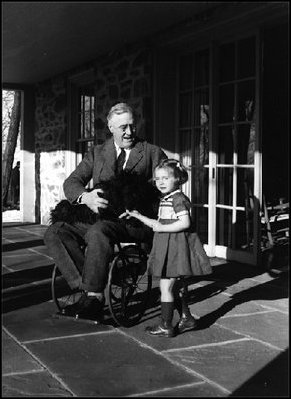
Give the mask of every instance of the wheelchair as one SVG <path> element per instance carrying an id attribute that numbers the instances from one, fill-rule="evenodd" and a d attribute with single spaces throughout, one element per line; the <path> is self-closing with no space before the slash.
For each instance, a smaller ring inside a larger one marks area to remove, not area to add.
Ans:
<path id="1" fill-rule="evenodd" d="M 129 327 L 138 323 L 144 314 L 149 298 L 152 285 L 152 277 L 147 274 L 147 253 L 140 243 L 117 243 L 115 247 L 114 256 L 110 264 L 108 282 L 105 293 L 105 298 L 110 313 L 113 319 L 118 326 Z M 81 295 L 81 289 L 71 289 L 61 274 L 56 264 L 53 268 L 51 286 L 52 298 L 58 310 L 58 314 L 62 316 L 64 307 L 72 304 L 78 301 Z"/>

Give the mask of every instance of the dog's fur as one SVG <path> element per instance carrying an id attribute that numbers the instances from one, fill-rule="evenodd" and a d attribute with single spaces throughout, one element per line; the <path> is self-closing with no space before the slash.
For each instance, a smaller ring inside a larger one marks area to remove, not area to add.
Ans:
<path id="1" fill-rule="evenodd" d="M 123 213 L 126 209 L 131 210 L 137 210 L 144 215 L 153 218 L 157 218 L 157 213 L 160 193 L 154 185 L 146 180 L 141 176 L 136 175 L 123 172 L 122 174 L 109 181 L 105 181 L 98 184 L 93 188 L 101 188 L 104 192 L 102 196 L 110 201 L 107 208 L 100 208 L 98 215 L 84 204 L 78 204 L 74 205 L 67 200 L 63 200 L 58 203 L 55 208 L 51 210 L 50 217 L 50 223 L 54 223 L 60 221 L 66 222 L 70 224 L 83 223 L 94 224 L 98 219 L 107 220 L 118 220 L 119 215 Z M 134 226 L 140 225 L 140 222 L 134 218 L 130 218 L 125 221 Z"/>

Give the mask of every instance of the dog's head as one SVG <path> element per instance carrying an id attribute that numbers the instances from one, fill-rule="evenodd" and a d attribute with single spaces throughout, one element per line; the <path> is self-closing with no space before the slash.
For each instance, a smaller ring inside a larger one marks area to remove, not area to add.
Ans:
<path id="1" fill-rule="evenodd" d="M 101 182 L 93 188 L 102 188 L 104 192 L 103 197 L 109 200 L 109 208 L 100 210 L 100 216 L 106 217 L 106 213 L 114 213 L 117 217 L 127 209 L 130 210 L 136 210 L 148 217 L 156 217 L 158 206 L 160 193 L 154 185 L 141 176 L 124 172 L 112 180 Z"/>

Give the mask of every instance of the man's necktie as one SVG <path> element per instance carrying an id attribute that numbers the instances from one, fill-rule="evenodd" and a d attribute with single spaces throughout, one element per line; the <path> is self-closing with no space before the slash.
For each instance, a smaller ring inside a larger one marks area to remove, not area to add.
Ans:
<path id="1" fill-rule="evenodd" d="M 124 148 L 121 148 L 121 151 L 117 159 L 116 166 L 116 174 L 120 174 L 122 172 L 124 163 L 125 163 L 125 159 L 126 155 Z"/>

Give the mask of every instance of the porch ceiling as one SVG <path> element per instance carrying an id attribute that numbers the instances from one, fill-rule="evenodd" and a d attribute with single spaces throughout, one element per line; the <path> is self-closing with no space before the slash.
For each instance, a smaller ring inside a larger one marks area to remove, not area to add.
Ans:
<path id="1" fill-rule="evenodd" d="M 14 85 L 33 84 L 71 69 L 89 61 L 105 53 L 115 50 L 122 45 L 142 39 L 159 31 L 181 22 L 202 11 L 218 3 L 200 2 L 178 2 L 50 2 L 2 2 L 2 81 L 5 86 Z"/>

